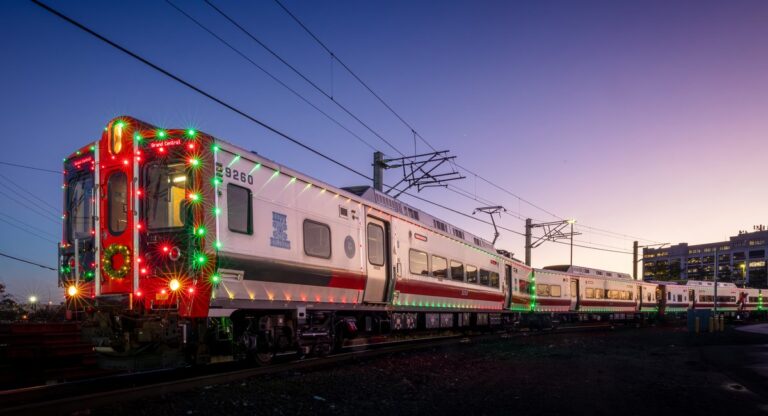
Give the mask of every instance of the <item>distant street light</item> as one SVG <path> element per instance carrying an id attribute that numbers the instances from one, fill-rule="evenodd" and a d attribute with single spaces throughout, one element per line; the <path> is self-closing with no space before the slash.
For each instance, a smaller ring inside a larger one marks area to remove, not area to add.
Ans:
<path id="1" fill-rule="evenodd" d="M 28 299 L 30 304 L 32 305 L 33 310 L 36 310 L 36 304 L 38 300 L 37 296 L 33 295 L 31 295 Z"/>

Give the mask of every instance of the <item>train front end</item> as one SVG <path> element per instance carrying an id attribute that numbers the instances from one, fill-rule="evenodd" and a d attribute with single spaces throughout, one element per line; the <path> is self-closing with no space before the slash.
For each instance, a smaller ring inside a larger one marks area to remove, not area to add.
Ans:
<path id="1" fill-rule="evenodd" d="M 217 185 L 220 181 L 213 165 L 213 139 L 192 129 L 164 130 L 129 117 L 118 117 L 109 123 L 98 141 L 78 151 L 64 161 L 65 208 L 64 236 L 60 249 L 60 285 L 64 288 L 68 309 L 80 318 L 97 314 L 110 317 L 110 325 L 128 345 L 156 339 L 159 335 L 152 330 L 158 320 L 176 320 L 183 333 L 190 324 L 207 317 L 212 286 L 217 283 L 217 248 L 215 226 Z M 167 336 L 169 325 L 163 324 L 162 332 Z"/>

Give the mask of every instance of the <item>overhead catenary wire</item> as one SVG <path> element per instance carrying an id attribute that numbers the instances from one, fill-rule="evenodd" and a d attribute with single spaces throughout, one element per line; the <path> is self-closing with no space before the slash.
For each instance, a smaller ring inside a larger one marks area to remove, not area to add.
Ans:
<path id="1" fill-rule="evenodd" d="M 273 80 L 288 90 L 293 94 L 344 130 L 371 149 L 375 151 L 379 150 L 369 142 L 348 128 L 331 115 L 324 111 L 305 97 L 246 55 L 240 50 L 207 27 L 199 21 L 169 0 L 165 1 L 176 10 L 227 47 L 257 68 Z"/>
<path id="2" fill-rule="evenodd" d="M 0 173 L 0 185 L 9 191 L 17 193 L 15 195 L 19 197 L 45 212 L 48 212 L 55 217 L 58 217 L 60 208 L 55 207 L 46 201 L 25 189 L 3 175 Z M 15 191 L 10 187 L 12 186 L 15 190 Z M 30 196 L 25 196 L 24 194 L 28 195 Z"/>
<path id="3" fill-rule="evenodd" d="M 21 262 L 39 267 L 53 271 L 57 271 L 57 269 L 52 267 L 48 266 L 32 261 L 24 259 L 10 255 L 0 252 L 0 256 L 3 257 L 11 259 L 16 261 Z"/>
<path id="4" fill-rule="evenodd" d="M 38 207 L 34 204 L 30 206 L 30 205 L 21 201 L 1 190 L 0 191 L 0 195 L 4 196 L 10 200 L 30 210 L 30 212 L 34 213 L 49 221 L 56 223 L 60 223 L 60 218 L 58 218 L 54 215 Z"/>
<path id="5" fill-rule="evenodd" d="M 49 242 L 54 244 L 58 243 L 57 242 L 37 233 L 37 232 L 24 228 L 21 226 L 15 224 L 2 218 L 0 218 L 0 222 L 4 223 L 24 232 L 28 233 L 28 234 Z"/>
<path id="6" fill-rule="evenodd" d="M 30 0 L 35 4 L 52 14 L 116 49 L 133 58 L 212 101 L 226 108 L 281 137 L 328 161 L 365 179 L 372 180 L 371 177 L 329 156 L 291 136 L 277 129 L 236 107 L 196 86 L 132 51 L 118 44 L 57 10 L 38 0 Z M 418 196 L 408 193 L 404 193 L 405 195 L 480 222 L 491 225 L 491 223 Z M 520 235 L 524 235 L 518 231 L 503 227 L 498 227 L 505 230 Z M 607 251 L 613 251 L 609 250 L 583 246 L 588 249 Z"/>
<path id="7" fill-rule="evenodd" d="M 318 44 L 340 65 L 369 92 L 413 133 L 414 137 L 418 137 L 421 141 L 433 150 L 436 150 L 429 142 L 388 103 L 377 93 L 335 53 L 292 12 L 279 0 L 274 0 L 277 5 L 288 15 Z M 497 184 L 472 170 L 454 161 L 453 160 L 452 164 L 499 190 L 540 211 L 560 220 L 564 220 L 564 218 L 518 195 L 502 186 Z M 657 242 L 646 238 L 635 237 L 625 234 L 612 232 L 584 225 L 582 227 L 589 228 L 639 240 L 653 242 Z"/>
<path id="8" fill-rule="evenodd" d="M 345 106 L 310 79 L 271 48 L 259 39 L 235 20 L 208 0 L 203 1 L 247 36 L 263 48 L 304 80 L 319 92 L 334 103 L 338 107 L 386 144 L 401 156 L 406 156 L 400 150 L 389 141 L 370 127 L 370 126 L 354 114 Z"/>
<path id="9" fill-rule="evenodd" d="M 49 169 L 42 168 L 31 166 L 26 165 L 0 161 L 0 165 L 4 165 L 9 166 L 21 168 L 45 172 L 58 174 L 62 174 L 62 172 Z"/>

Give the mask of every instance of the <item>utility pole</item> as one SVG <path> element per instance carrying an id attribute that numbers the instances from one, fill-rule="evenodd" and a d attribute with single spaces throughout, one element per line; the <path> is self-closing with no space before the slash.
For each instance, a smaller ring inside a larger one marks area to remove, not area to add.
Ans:
<path id="1" fill-rule="evenodd" d="M 638 241 L 634 241 L 633 244 L 633 271 L 632 275 L 634 280 L 638 280 L 638 249 L 639 251 Z"/>
<path id="2" fill-rule="evenodd" d="M 374 188 L 376 191 L 383 192 L 383 178 L 384 170 L 386 166 L 383 160 L 383 153 L 377 150 L 374 154 L 373 164 L 374 170 Z"/>
<path id="3" fill-rule="evenodd" d="M 715 265 L 714 268 L 714 305 L 713 309 L 715 315 L 717 314 L 718 288 L 718 247 L 715 247 L 714 254 Z"/>
<path id="4" fill-rule="evenodd" d="M 532 223 L 532 219 L 528 218 L 525 224 L 525 263 L 527 266 L 531 266 L 531 253 Z"/>
<path id="5" fill-rule="evenodd" d="M 575 221 L 576 220 L 567 220 L 570 225 L 570 265 L 572 269 L 573 263 L 573 239 L 574 233 L 573 229 Z"/>

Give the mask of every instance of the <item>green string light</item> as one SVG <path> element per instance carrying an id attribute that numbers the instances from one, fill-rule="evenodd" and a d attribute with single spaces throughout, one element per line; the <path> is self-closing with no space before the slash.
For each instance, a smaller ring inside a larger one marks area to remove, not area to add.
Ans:
<path id="1" fill-rule="evenodd" d="M 186 131 L 186 135 L 189 137 L 193 137 L 195 136 L 197 132 L 193 129 L 187 129 Z"/>
<path id="2" fill-rule="evenodd" d="M 165 139 L 167 135 L 167 133 L 163 130 L 158 130 L 156 134 L 156 138 L 157 137 L 161 139 Z"/>

